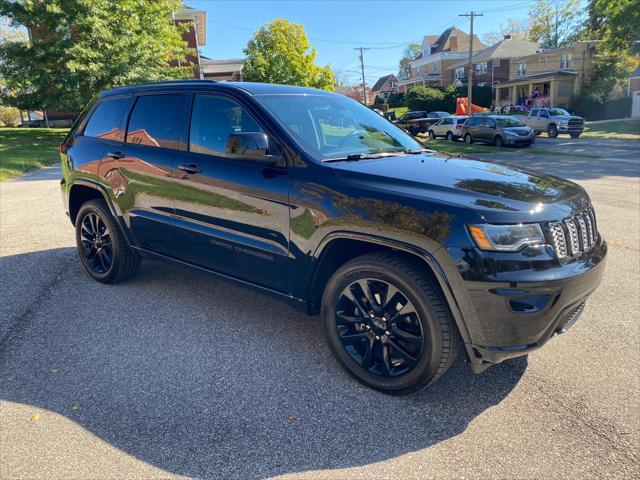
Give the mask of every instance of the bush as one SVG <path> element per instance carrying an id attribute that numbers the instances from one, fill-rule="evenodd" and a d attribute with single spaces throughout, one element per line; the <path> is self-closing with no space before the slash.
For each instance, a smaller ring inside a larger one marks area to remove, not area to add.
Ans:
<path id="1" fill-rule="evenodd" d="M 436 88 L 431 87 L 417 86 L 410 89 L 406 95 L 405 100 L 406 106 L 411 110 L 421 110 L 426 111 L 441 110 L 445 110 L 448 104 L 448 103 L 445 99 L 445 95 L 443 91 Z"/>
<path id="2" fill-rule="evenodd" d="M 387 100 L 388 104 L 390 108 L 396 108 L 405 106 L 405 94 L 403 93 L 393 93 L 391 94 L 390 94 Z"/>
<path id="3" fill-rule="evenodd" d="M 578 115 L 588 120 L 600 120 L 629 117 L 631 115 L 632 101 L 632 97 L 628 96 L 620 97 L 616 99 L 601 101 L 588 95 L 582 96 L 575 95 L 570 100 L 569 105 L 569 109 L 573 114 Z"/>
<path id="4" fill-rule="evenodd" d="M 20 122 L 20 113 L 18 109 L 13 107 L 4 106 L 0 106 L 0 126 L 13 127 L 17 126 Z"/>

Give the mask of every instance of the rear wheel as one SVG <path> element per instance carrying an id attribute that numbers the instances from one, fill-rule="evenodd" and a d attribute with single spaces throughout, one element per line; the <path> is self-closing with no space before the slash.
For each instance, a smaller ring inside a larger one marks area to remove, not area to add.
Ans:
<path id="1" fill-rule="evenodd" d="M 116 220 L 111 214 L 104 200 L 92 200 L 81 206 L 76 219 L 76 239 L 78 252 L 83 265 L 92 278 L 102 283 L 114 283 L 126 280 L 135 274 L 140 264 L 140 258 L 130 249 Z"/>
<path id="2" fill-rule="evenodd" d="M 334 354 L 350 374 L 363 384 L 387 393 L 402 394 L 413 392 L 433 382 L 449 368 L 456 356 L 458 347 L 458 339 L 452 318 L 441 292 L 432 282 L 431 278 L 419 267 L 392 255 L 375 253 L 363 255 L 349 262 L 339 269 L 328 282 L 322 301 L 322 315 L 329 344 Z"/>
<path id="3" fill-rule="evenodd" d="M 473 140 L 470 134 L 468 133 L 467 133 L 464 138 L 466 144 L 472 144 L 473 142 Z"/>
<path id="4" fill-rule="evenodd" d="M 436 136 L 433 130 L 429 130 L 429 137 L 433 140 L 435 140 Z"/>
<path id="5" fill-rule="evenodd" d="M 547 131 L 549 138 L 557 138 L 558 134 L 557 126 L 553 124 L 551 124 L 550 126 L 549 124 Z"/>
<path id="6" fill-rule="evenodd" d="M 452 132 L 448 131 L 446 137 L 448 141 L 453 141 L 454 139 Z"/>
<path id="7" fill-rule="evenodd" d="M 503 147 L 504 145 L 502 137 L 498 136 L 497 135 L 494 139 L 494 145 L 497 147 Z"/>

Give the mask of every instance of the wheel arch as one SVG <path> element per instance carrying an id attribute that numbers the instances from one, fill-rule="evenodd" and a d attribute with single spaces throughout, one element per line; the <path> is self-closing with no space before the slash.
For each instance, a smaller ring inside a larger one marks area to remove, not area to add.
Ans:
<path id="1" fill-rule="evenodd" d="M 320 244 L 313 255 L 316 259 L 310 277 L 307 293 L 308 312 L 315 315 L 319 312 L 322 296 L 331 275 L 342 265 L 348 261 L 361 255 L 375 251 L 386 251 L 402 257 L 420 266 L 426 274 L 432 278 L 443 294 L 464 343 L 470 343 L 470 337 L 455 293 L 440 263 L 435 257 L 434 252 L 395 240 L 367 234 L 347 232 L 340 232 L 328 235 Z"/>
<path id="2" fill-rule="evenodd" d="M 100 199 L 104 200 L 108 207 L 110 212 L 114 217 L 121 228 L 125 239 L 130 246 L 132 243 L 129 234 L 120 211 L 117 207 L 111 200 L 105 188 L 97 182 L 86 179 L 78 179 L 73 182 L 69 188 L 69 216 L 73 225 L 75 225 L 77 215 L 83 204 L 91 200 Z"/>

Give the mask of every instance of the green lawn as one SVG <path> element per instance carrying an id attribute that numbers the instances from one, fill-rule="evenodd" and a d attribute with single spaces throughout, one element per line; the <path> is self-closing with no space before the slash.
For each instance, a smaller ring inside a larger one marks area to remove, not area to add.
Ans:
<path id="1" fill-rule="evenodd" d="M 497 147 L 486 144 L 476 144 L 468 145 L 461 141 L 450 142 L 446 140 L 442 139 L 431 140 L 426 137 L 415 137 L 426 146 L 435 150 L 453 154 L 458 154 L 489 153 L 496 152 L 517 155 L 524 153 L 529 154 L 535 154 L 553 156 L 566 156 L 566 154 L 561 152 L 556 152 L 538 149 L 530 147 L 526 148 L 502 147 Z M 575 154 L 578 156 L 588 158 L 601 158 L 597 155 Z"/>
<path id="2" fill-rule="evenodd" d="M 69 129 L 21 128 L 0 128 L 0 182 L 38 168 L 59 162 L 59 146 Z"/>
<path id="3" fill-rule="evenodd" d="M 396 117 L 399 117 L 404 113 L 408 111 L 408 108 L 406 107 L 393 107 L 395 108 L 390 108 L 386 111 L 390 112 L 393 111 L 396 113 Z"/>
<path id="4" fill-rule="evenodd" d="M 640 140 L 640 119 L 627 119 L 591 125 L 587 126 L 581 137 L 589 138 L 604 139 L 617 139 Z"/>

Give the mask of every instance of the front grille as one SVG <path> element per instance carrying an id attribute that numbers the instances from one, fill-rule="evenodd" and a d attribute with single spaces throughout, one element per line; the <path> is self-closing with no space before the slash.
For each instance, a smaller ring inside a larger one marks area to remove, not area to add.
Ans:
<path id="1" fill-rule="evenodd" d="M 553 222 L 549 224 L 547 229 L 550 242 L 554 247 L 558 258 L 563 259 L 570 257 L 576 257 L 588 251 L 593 247 L 597 240 L 598 234 L 597 230 L 594 209 L 591 207 L 583 212 L 572 217 L 565 219 L 560 222 Z"/>
<path id="2" fill-rule="evenodd" d="M 569 119 L 568 124 L 570 126 L 582 126 L 584 122 L 584 120 L 582 119 Z"/>

